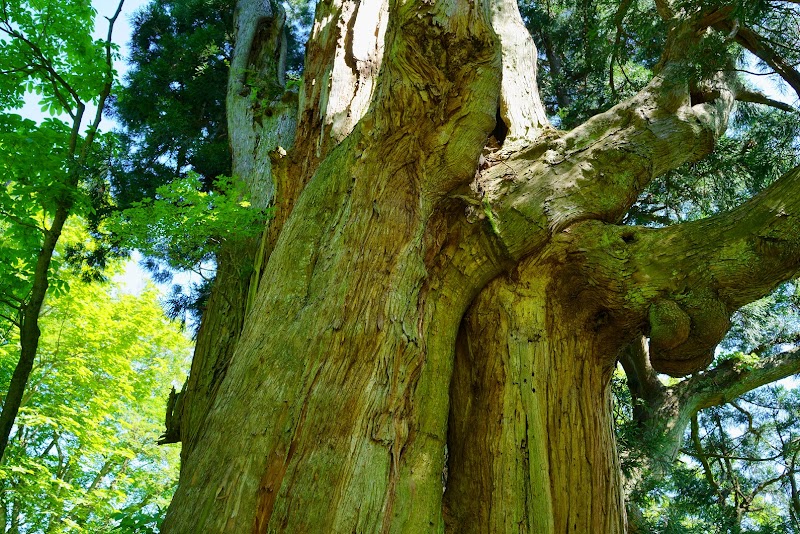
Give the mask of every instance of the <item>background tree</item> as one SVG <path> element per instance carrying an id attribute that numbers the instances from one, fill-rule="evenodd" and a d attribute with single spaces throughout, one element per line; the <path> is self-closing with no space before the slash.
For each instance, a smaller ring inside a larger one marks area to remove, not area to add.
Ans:
<path id="1" fill-rule="evenodd" d="M 103 143 L 97 132 L 103 110 L 114 81 L 112 31 L 123 2 L 110 18 L 107 38 L 95 41 L 91 38 L 95 13 L 89 1 L 70 2 L 66 7 L 57 1 L 34 2 L 8 0 L 0 4 L 0 32 L 4 37 L 0 43 L 0 106 L 4 111 L 21 107 L 26 92 L 38 93 L 43 108 L 52 114 L 67 116 L 66 120 L 53 118 L 38 126 L 13 114 L 3 113 L 3 139 L 0 143 L 3 189 L 0 193 L 0 228 L 3 232 L 0 253 L 0 315 L 19 330 L 19 359 L 5 395 L 0 420 L 0 460 L 4 453 L 36 355 L 40 337 L 39 316 L 51 282 L 55 249 L 67 219 L 74 214 L 89 215 L 92 211 L 92 195 L 101 200 L 106 193 Z M 91 105 L 97 106 L 96 113 L 86 112 Z"/>
<path id="2" fill-rule="evenodd" d="M 177 472 L 177 451 L 155 445 L 163 420 L 163 392 L 183 377 L 182 367 L 190 353 L 189 341 L 163 315 L 155 289 L 149 288 L 137 296 L 122 294 L 115 284 L 73 281 L 70 292 L 49 300 L 42 316 L 42 340 L 7 454 L 6 464 L 0 469 L 3 491 L 0 500 L 0 524 L 5 532 L 153 532 L 172 492 Z M 10 343 L 0 346 L 0 383 L 7 385 L 17 358 L 16 344 Z"/>
<path id="3" fill-rule="evenodd" d="M 633 497 L 639 509 L 639 531 L 656 533 L 689 532 L 792 533 L 798 531 L 795 496 L 796 474 L 795 460 L 797 441 L 795 392 L 778 386 L 769 386 L 746 394 L 730 404 L 707 409 L 694 416 L 678 463 L 662 469 L 659 476 L 646 480 L 648 491 L 635 493 Z"/>
<path id="4" fill-rule="evenodd" d="M 130 42 L 129 70 L 112 103 L 114 115 L 123 128 L 126 149 L 122 154 L 114 173 L 115 198 L 121 207 L 126 208 L 133 202 L 154 197 L 156 188 L 166 184 L 192 170 L 200 176 L 206 191 L 210 190 L 217 176 L 231 174 L 224 102 L 228 68 L 230 62 L 233 3 L 229 0 L 223 0 L 210 3 L 193 0 L 174 0 L 147 4 L 132 20 L 133 31 Z"/>
<path id="5" fill-rule="evenodd" d="M 797 36 L 775 23 L 797 11 L 793 3 L 655 2 L 663 44 L 644 82 L 604 111 L 605 101 L 586 108 L 591 117 L 564 132 L 550 126 L 536 90 L 536 53 L 515 4 L 498 1 L 484 3 L 372 4 L 318 4 L 300 89 L 285 89 L 283 13 L 279 5 L 245 1 L 238 3 L 227 103 L 234 172 L 248 186 L 255 206 L 274 205 L 276 211 L 258 246 L 228 249 L 200 331 L 189 380 L 170 417 L 183 443 L 181 481 L 164 525 L 165 532 L 287 531 L 620 532 L 626 530 L 623 487 L 611 426 L 610 379 L 619 353 L 650 337 L 646 363 L 655 371 L 684 377 L 707 369 L 736 309 L 768 294 L 799 271 L 797 167 L 743 204 L 710 216 L 661 228 L 621 224 L 636 203 L 671 172 L 708 157 L 727 130 L 737 100 L 786 107 L 750 90 L 737 76 L 743 46 L 793 84 L 792 63 L 761 38 L 771 32 L 789 43 Z"/>

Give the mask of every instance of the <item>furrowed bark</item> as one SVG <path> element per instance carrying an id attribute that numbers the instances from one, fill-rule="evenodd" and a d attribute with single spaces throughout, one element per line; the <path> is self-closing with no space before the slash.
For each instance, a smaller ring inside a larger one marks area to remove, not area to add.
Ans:
<path id="1" fill-rule="evenodd" d="M 800 215 L 800 198 L 796 194 L 800 171 L 795 170 L 741 208 L 709 219 L 658 230 L 608 225 L 595 220 L 580 223 L 555 236 L 549 248 L 564 246 L 562 254 L 548 264 L 539 252 L 535 269 L 520 268 L 516 277 L 496 279 L 472 305 L 459 343 L 452 396 L 448 506 L 455 532 L 477 524 L 476 531 L 510 531 L 523 524 L 526 531 L 563 531 L 562 524 L 578 525 L 578 531 L 623 532 L 624 514 L 614 503 L 621 484 L 613 481 L 619 470 L 608 458 L 617 458 L 612 447 L 595 442 L 585 446 L 589 451 L 566 460 L 549 457 L 548 462 L 528 460 L 520 438 L 522 414 L 528 416 L 540 409 L 558 409 L 563 417 L 588 394 L 595 406 L 604 406 L 603 390 L 591 391 L 588 380 L 582 391 L 570 390 L 560 404 L 549 399 L 540 408 L 518 391 L 529 377 L 527 372 L 541 362 L 543 369 L 569 369 L 576 359 L 597 369 L 609 369 L 621 347 L 645 334 L 650 335 L 656 370 L 684 375 L 705 367 L 729 325 L 731 311 L 767 293 L 800 270 L 800 243 L 791 230 Z M 550 502 L 554 517 L 570 516 L 567 504 L 580 487 L 598 487 L 599 472 L 592 471 L 606 454 L 605 474 L 613 479 L 604 487 L 606 498 L 595 494 L 587 502 L 600 503 L 600 511 L 582 510 L 586 515 L 568 518 L 553 526 L 533 523 L 549 514 L 525 509 L 521 502 L 512 510 L 501 496 L 491 500 L 499 488 L 512 487 L 540 507 Z M 549 335 L 541 328 L 524 336 L 505 324 L 516 324 L 510 317 L 538 305 L 552 316 L 566 308 L 564 315 L 548 321 L 527 317 L 525 324 L 568 325 L 589 349 L 585 351 L 576 346 L 548 351 L 547 338 L 570 339 L 569 334 Z M 650 394 L 660 402 L 658 414 L 672 445 L 678 446 L 691 414 L 697 411 L 678 390 L 658 389 Z M 548 479 L 551 494 L 533 496 L 531 488 L 548 488 L 533 466 L 586 474 L 569 492 L 558 492 L 558 474 Z M 530 365 L 518 357 L 518 337 L 524 337 L 531 348 Z M 569 429 L 548 428 L 548 439 L 568 439 Z M 592 384 L 608 385 L 609 372 L 596 371 Z M 602 502 L 619 515 L 614 525 L 601 524 L 609 516 Z M 653 377 L 645 373 L 640 382 L 653 388 Z M 527 295 L 519 288 L 533 285 L 540 290 Z M 515 294 L 516 303 L 503 302 L 502 294 Z M 487 502 L 487 506 L 464 506 L 465 502 Z M 564 448 L 573 452 L 583 450 L 573 443 Z M 543 276 L 552 276 L 552 283 L 536 282 Z M 544 382 L 548 392 L 557 390 L 559 386 Z M 647 369 L 646 361 L 628 363 Z M 759 382 L 742 379 L 742 387 Z M 589 428 L 585 422 L 570 428 Z"/>
<path id="2" fill-rule="evenodd" d="M 780 223 L 753 249 L 739 223 L 759 233 L 775 218 L 754 205 L 704 226 L 659 230 L 615 226 L 650 179 L 709 153 L 725 129 L 737 89 L 729 79 L 710 80 L 700 91 L 681 75 L 677 49 L 642 93 L 568 133 L 550 129 L 533 94 L 518 111 L 512 107 L 534 85 L 536 49 L 518 33 L 519 16 L 514 5 L 496 0 L 491 3 L 323 3 L 318 6 L 300 97 L 296 140 L 285 157 L 271 157 L 277 213 L 256 254 L 259 283 L 250 285 L 252 298 L 240 338 L 227 354 L 207 416 L 197 428 L 163 532 L 564 532 L 624 532 L 621 483 L 611 429 L 608 382 L 620 347 L 647 334 L 655 338 L 657 369 L 700 365 L 688 348 L 712 343 L 731 309 L 788 275 L 794 241 L 778 243 L 793 221 Z M 757 290 L 741 296 L 722 292 L 713 261 L 731 268 L 730 289 L 742 281 L 732 272 L 749 264 L 764 275 Z M 479 160 L 489 135 L 507 128 L 508 144 Z M 763 247 L 788 258 L 779 266 L 757 251 L 732 261 L 724 250 L 749 251 Z M 701 248 L 711 234 L 719 249 Z M 696 311 L 708 304 L 710 319 Z M 463 322 L 462 315 L 485 286 Z M 446 444 L 451 458 L 445 472 Z"/>
<path id="3" fill-rule="evenodd" d="M 218 256 L 218 272 L 200 331 L 189 378 L 180 395 L 181 402 L 168 409 L 173 426 L 167 428 L 165 442 L 183 441 L 183 457 L 190 452 L 234 351 L 247 313 L 253 303 L 275 243 L 298 197 L 321 161 L 350 131 L 367 109 L 380 65 L 387 18 L 385 2 L 360 8 L 358 3 L 331 2 L 320 5 L 307 54 L 303 85 L 299 92 L 285 84 L 285 14 L 280 4 L 253 0 L 241 0 L 237 5 L 235 25 L 237 33 L 229 80 L 227 107 L 234 177 L 245 182 L 255 210 L 274 205 L 274 215 L 260 239 L 226 244 Z M 367 31 L 365 25 L 375 22 L 377 13 L 377 28 Z"/>
<path id="4" fill-rule="evenodd" d="M 712 361 L 714 348 L 728 330 L 730 314 L 739 307 L 769 293 L 781 282 L 795 276 L 800 269 L 800 242 L 793 231 L 800 213 L 800 199 L 797 194 L 800 169 L 794 169 L 762 193 L 735 210 L 708 219 L 657 230 L 633 227 L 615 227 L 594 222 L 580 224 L 556 239 L 570 241 L 572 262 L 595 295 L 598 287 L 605 290 L 596 297 L 607 312 L 621 338 L 629 331 L 635 344 L 642 334 L 650 336 L 650 350 L 632 351 L 622 359 L 634 394 L 649 403 L 641 414 L 643 426 L 663 437 L 656 450 L 649 451 L 650 469 L 672 461 L 676 456 L 689 421 L 700 409 L 726 402 L 756 387 L 797 372 L 797 357 L 794 351 L 767 358 L 749 367 L 735 361 L 697 375 L 671 388 L 662 387 L 655 376 L 655 371 L 684 375 L 702 370 Z M 599 254 L 603 257 L 590 259 L 579 268 L 580 258 Z"/>
<path id="5" fill-rule="evenodd" d="M 319 162 L 350 133 L 369 107 L 375 88 L 383 57 L 385 36 L 388 19 L 388 0 L 365 2 L 347 2 L 335 0 L 319 4 L 316 11 L 311 36 L 307 46 L 303 86 L 301 91 L 298 136 L 305 143 L 302 150 L 298 149 L 295 156 L 299 161 Z"/>
<path id="6" fill-rule="evenodd" d="M 197 443 L 198 436 L 204 425 L 206 415 L 216 395 L 240 336 L 245 317 L 249 287 L 253 270 L 254 246 L 252 242 L 225 244 L 217 259 L 217 272 L 211 294 L 207 302 L 197 339 L 189 375 L 182 389 L 177 395 L 174 403 L 168 404 L 166 429 L 160 443 L 182 442 L 181 456 L 183 461 L 191 452 Z"/>
<path id="7" fill-rule="evenodd" d="M 341 141 L 345 139 L 368 110 L 374 94 L 383 56 L 385 36 L 388 19 L 388 1 L 368 2 L 345 2 L 337 0 L 318 4 L 310 39 L 307 45 L 303 81 L 299 94 L 296 142 L 287 156 L 276 158 L 275 180 L 276 191 L 275 216 L 263 238 L 257 264 L 264 266 L 298 198 L 316 171 L 319 165 Z"/>
<path id="8" fill-rule="evenodd" d="M 523 532 L 536 533 L 587 532 L 624 533 L 625 519 L 620 475 L 612 428 L 609 380 L 615 362 L 609 356 L 614 341 L 602 318 L 602 310 L 585 300 L 574 298 L 582 291 L 561 273 L 561 252 L 549 252 L 550 258 L 525 261 L 508 278 L 500 277 L 483 290 L 463 322 L 456 350 L 449 438 L 449 475 L 445 497 L 449 532 Z"/>
<path id="9" fill-rule="evenodd" d="M 621 479 L 614 446 L 608 397 L 610 375 L 617 352 L 635 334 L 635 324 L 618 320 L 604 303 L 604 291 L 612 288 L 566 268 L 550 273 L 552 285 L 543 282 L 537 268 L 518 269 L 514 278 L 497 278 L 475 301 L 462 327 L 451 397 L 450 463 L 446 500 L 450 531 L 560 532 L 568 528 L 589 532 L 625 532 L 626 525 Z M 566 134 L 545 133 L 536 143 L 515 152 L 500 151 L 477 180 L 487 224 L 483 224 L 509 258 L 538 257 L 553 238 L 559 241 L 574 224 L 587 219 L 618 221 L 651 179 L 688 160 L 698 159 L 712 150 L 715 139 L 723 133 L 734 99 L 723 80 L 717 100 L 693 105 L 687 82 L 673 80 L 669 65 L 645 91 Z M 574 334 L 531 334 L 525 351 L 514 342 L 516 332 L 497 317 L 513 317 L 544 306 L 553 317 L 572 302 L 580 302 L 583 307 L 545 320 L 526 317 L 531 324 L 570 324 Z M 547 391 L 547 396 L 526 393 L 527 368 L 539 377 L 537 392 Z M 603 346 L 602 335 L 606 328 L 615 330 L 615 342 Z M 569 450 L 571 455 L 543 458 L 547 450 Z M 574 285 L 572 295 L 553 289 L 566 281 Z M 551 369 L 561 369 L 575 381 L 551 374 Z M 592 503 L 591 508 L 569 508 L 576 501 Z M 538 292 L 520 292 L 519 285 L 537 286 Z M 527 496 L 514 504 L 508 494 Z M 574 341 L 561 348 L 555 338 Z M 503 294 L 516 296 L 501 305 Z M 562 416 L 570 422 L 562 426 L 556 422 Z M 590 412 L 579 407 L 600 406 Z"/>
<path id="10" fill-rule="evenodd" d="M 458 293 L 451 286 L 426 300 L 420 291 L 425 279 L 426 227 L 435 203 L 451 189 L 472 179 L 480 150 L 494 124 L 500 65 L 486 7 L 459 5 L 449 13 L 443 4 L 422 5 L 394 5 L 386 40 L 393 52 L 385 60 L 373 107 L 350 136 L 329 154 L 303 191 L 270 256 L 265 277 L 250 316 L 261 320 L 247 324 L 193 453 L 187 458 L 179 487 L 164 526 L 164 532 L 370 531 L 418 532 L 437 529 L 441 522 L 441 496 L 450 351 L 462 309 L 444 303 Z M 240 436 L 240 446 L 230 448 L 231 436 Z"/>

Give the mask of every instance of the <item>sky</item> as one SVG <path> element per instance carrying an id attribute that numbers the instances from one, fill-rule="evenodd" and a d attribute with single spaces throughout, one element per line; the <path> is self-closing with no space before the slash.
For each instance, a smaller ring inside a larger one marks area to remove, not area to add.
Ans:
<path id="1" fill-rule="evenodd" d="M 128 55 L 128 44 L 132 30 L 130 21 L 134 13 L 149 2 L 149 0 L 125 0 L 122 11 L 114 27 L 113 39 L 120 47 L 120 59 L 115 64 L 116 71 L 122 76 L 126 70 L 125 59 Z M 139 294 L 146 286 L 150 278 L 148 274 L 139 264 L 142 256 L 136 252 L 126 266 L 124 273 L 114 280 L 121 284 L 121 291 L 128 293 Z M 98 22 L 96 26 L 96 34 L 101 38 L 107 30 L 107 21 L 101 17 L 110 17 L 114 12 L 118 4 L 116 0 L 94 0 L 93 5 L 98 13 Z M 163 294 L 167 288 L 161 288 Z M 109 126 L 108 121 L 105 126 Z"/>
<path id="2" fill-rule="evenodd" d="M 122 58 L 128 57 L 128 43 L 132 30 L 130 21 L 134 13 L 144 6 L 148 4 L 150 0 L 125 0 L 122 11 L 115 25 L 113 37 L 114 42 L 120 45 Z M 95 32 L 96 37 L 101 38 L 105 37 L 107 30 L 107 20 L 103 17 L 108 17 L 112 16 L 118 4 L 118 0 L 93 0 L 92 4 L 98 13 L 98 19 Z M 119 73 L 123 73 L 125 69 L 124 61 L 119 61 L 115 66 Z"/>

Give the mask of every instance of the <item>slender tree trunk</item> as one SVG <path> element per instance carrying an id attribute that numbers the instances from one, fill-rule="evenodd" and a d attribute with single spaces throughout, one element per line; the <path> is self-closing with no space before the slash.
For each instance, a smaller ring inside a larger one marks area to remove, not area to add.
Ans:
<path id="1" fill-rule="evenodd" d="M 9 441 L 9 437 L 23 400 L 25 389 L 33 367 L 38 348 L 40 333 L 38 321 L 48 286 L 48 276 L 50 265 L 55 248 L 69 214 L 68 207 L 58 207 L 52 225 L 44 234 L 43 244 L 38 256 L 34 272 L 34 278 L 29 300 L 21 309 L 20 338 L 20 357 L 13 373 L 0 415 L 0 461 L 1 463 Z"/>
<path id="2" fill-rule="evenodd" d="M 48 276 L 53 255 L 65 223 L 70 216 L 75 202 L 74 189 L 78 187 L 93 145 L 103 113 L 106 101 L 110 94 L 114 77 L 112 63 L 112 37 L 114 25 L 121 11 L 124 0 L 119 0 L 116 10 L 108 20 L 108 30 L 105 41 L 105 70 L 102 74 L 104 82 L 97 95 L 95 116 L 89 124 L 84 125 L 83 121 L 86 105 L 77 97 L 77 93 L 53 69 L 49 59 L 40 68 L 51 73 L 54 77 L 47 76 L 58 90 L 65 90 L 73 96 L 69 104 L 75 104 L 70 113 L 73 120 L 66 162 L 68 170 L 61 197 L 56 200 L 56 207 L 50 229 L 44 229 L 43 243 L 37 258 L 30 293 L 20 307 L 20 357 L 13 374 L 0 416 L 0 463 L 2 463 L 9 437 L 22 402 L 26 386 L 32 370 L 38 348 L 40 333 L 38 320 L 49 284 Z M 81 131 L 85 126 L 86 130 L 81 138 Z"/>

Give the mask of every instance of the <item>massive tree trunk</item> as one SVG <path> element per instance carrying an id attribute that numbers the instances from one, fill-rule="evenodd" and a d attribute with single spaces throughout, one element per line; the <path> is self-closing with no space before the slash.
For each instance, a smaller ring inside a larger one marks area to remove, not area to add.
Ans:
<path id="1" fill-rule="evenodd" d="M 297 106 L 283 86 L 280 28 L 284 18 L 277 4 L 240 0 L 237 15 L 237 42 L 228 100 L 236 172 L 260 203 L 277 209 L 259 242 L 230 245 L 220 257 L 220 277 L 204 319 L 188 384 L 173 417 L 184 445 L 181 478 L 163 532 L 624 532 L 626 525 L 621 482 L 610 420 L 609 380 L 619 349 L 648 333 L 657 341 L 652 363 L 658 370 L 682 375 L 701 369 L 727 326 L 728 313 L 792 275 L 799 268 L 797 238 L 784 238 L 800 210 L 795 202 L 775 203 L 796 184 L 796 172 L 742 210 L 696 225 L 658 231 L 616 225 L 649 181 L 684 162 L 705 156 L 725 129 L 738 87 L 725 76 L 704 82 L 702 100 L 681 67 L 680 47 L 671 42 L 656 78 L 638 94 L 568 133 L 548 125 L 536 88 L 536 51 L 513 2 L 498 0 L 406 3 L 332 0 L 318 5 Z M 672 40 L 700 35 L 708 23 L 693 19 L 674 23 Z M 701 247 L 696 236 L 718 235 L 712 246 Z M 252 97 L 255 87 L 266 88 L 267 100 Z"/>

